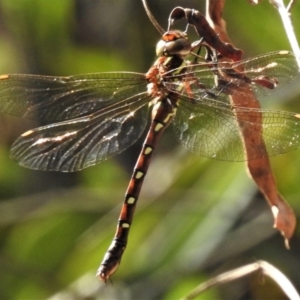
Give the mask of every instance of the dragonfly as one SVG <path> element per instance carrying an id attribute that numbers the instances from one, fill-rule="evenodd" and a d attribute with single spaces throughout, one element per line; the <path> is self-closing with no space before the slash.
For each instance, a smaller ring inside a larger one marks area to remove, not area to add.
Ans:
<path id="1" fill-rule="evenodd" d="M 154 151 L 165 129 L 172 123 L 177 137 L 186 149 L 201 156 L 228 161 L 242 161 L 261 157 L 266 154 L 253 144 L 246 154 L 243 140 L 240 133 L 240 127 L 244 125 L 255 131 L 261 128 L 268 155 L 276 155 L 300 148 L 300 114 L 288 112 L 246 107 L 248 103 L 238 108 L 238 121 L 235 108 L 229 100 L 229 96 L 234 94 L 242 98 L 253 92 L 259 97 L 268 95 L 291 82 L 298 76 L 299 72 L 294 55 L 288 51 L 278 51 L 235 62 L 221 62 L 199 58 L 193 51 L 201 45 L 201 41 L 190 43 L 186 31 L 167 30 L 162 36 L 156 47 L 157 59 L 147 73 L 123 72 L 105 72 L 65 77 L 16 74 L 0 76 L 0 112 L 30 119 L 42 120 L 45 125 L 25 132 L 13 143 L 10 156 L 22 166 L 35 170 L 69 172 L 78 171 L 96 164 L 122 152 L 136 142 L 145 130 L 150 119 L 146 137 L 129 182 L 120 214 L 115 236 L 100 265 L 97 274 L 102 281 L 106 282 L 118 268 L 125 249 L 140 191 Z M 190 55 L 197 58 L 193 60 L 187 59 Z M 253 122 L 249 116 L 253 116 Z"/>

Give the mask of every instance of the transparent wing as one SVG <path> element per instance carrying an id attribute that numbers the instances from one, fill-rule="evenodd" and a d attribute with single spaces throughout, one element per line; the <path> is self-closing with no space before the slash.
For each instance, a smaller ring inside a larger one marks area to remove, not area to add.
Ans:
<path id="1" fill-rule="evenodd" d="M 209 103 L 204 101 L 195 103 L 188 101 L 188 99 L 181 99 L 173 124 L 178 137 L 185 148 L 192 152 L 206 157 L 229 161 L 244 161 L 246 158 L 242 139 L 240 131 L 234 111 L 229 104 L 215 101 L 212 98 Z M 262 127 L 264 141 L 269 155 L 273 156 L 300 148 L 300 116 L 294 113 L 279 111 L 245 108 L 239 108 L 239 120 L 240 126 L 247 126 L 252 132 L 260 132 Z M 254 145 L 252 149 L 248 149 L 247 160 L 263 157 L 266 153 Z M 256 120 L 261 118 L 261 122 L 251 121 L 251 119 Z"/>
<path id="2" fill-rule="evenodd" d="M 143 92 L 108 106 L 95 113 L 85 116 L 45 126 L 26 132 L 17 139 L 13 145 L 11 151 L 11 156 L 21 165 L 32 169 L 54 171 L 70 172 L 79 170 L 95 164 L 121 152 L 134 143 L 144 130 L 147 123 L 147 108 L 150 98 L 146 92 Z"/>
<path id="3" fill-rule="evenodd" d="M 212 68 L 208 71 L 207 66 L 200 65 L 188 67 L 187 79 L 183 79 L 181 83 L 176 82 L 167 83 L 167 87 L 177 91 L 180 95 L 179 107 L 174 120 L 174 126 L 180 140 L 187 149 L 202 156 L 231 161 L 242 161 L 246 159 L 243 141 L 234 111 L 227 96 L 234 94 L 241 97 L 241 102 L 252 92 L 259 96 L 264 96 L 281 87 L 285 86 L 300 74 L 293 54 L 286 51 L 270 53 L 235 63 L 224 63 L 218 64 L 219 70 Z M 244 100 L 243 107 L 239 107 L 239 120 L 240 126 L 247 126 L 252 132 L 258 132 L 263 128 L 263 136 L 269 156 L 276 155 L 300 148 L 300 116 L 294 113 L 250 108 Z M 247 153 L 247 159 L 254 159 L 262 156 L 266 153 L 254 145 Z"/>
<path id="4" fill-rule="evenodd" d="M 88 115 L 133 95 L 145 91 L 147 82 L 143 74 L 126 72 L 113 72 L 109 73 L 99 73 L 82 75 L 67 77 L 59 77 L 32 75 L 4 75 L 0 76 L 0 112 L 6 113 L 22 117 L 41 120 L 47 123 L 66 120 Z"/>
<path id="5" fill-rule="evenodd" d="M 229 103 L 228 96 L 233 94 L 242 97 L 252 91 L 259 98 L 268 95 L 277 90 L 285 86 L 293 80 L 299 75 L 299 69 L 296 62 L 295 57 L 292 52 L 286 51 L 278 51 L 269 53 L 252 58 L 233 63 L 225 62 L 212 65 L 205 63 L 194 64 L 186 67 L 186 71 L 175 76 L 166 76 L 166 88 L 194 99 L 194 101 L 205 101 L 209 103 L 211 99 L 217 100 L 224 103 Z"/>

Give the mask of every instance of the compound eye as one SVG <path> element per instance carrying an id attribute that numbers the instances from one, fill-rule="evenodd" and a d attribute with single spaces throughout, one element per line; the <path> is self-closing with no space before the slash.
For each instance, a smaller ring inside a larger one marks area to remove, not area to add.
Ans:
<path id="1" fill-rule="evenodd" d="M 168 42 L 163 41 L 165 40 L 161 40 L 157 43 L 156 48 L 156 55 L 160 57 L 160 56 L 164 56 L 165 55 L 165 51 L 167 43 Z"/>
<path id="2" fill-rule="evenodd" d="M 175 55 L 175 54 L 184 56 L 190 53 L 191 49 L 191 45 L 189 41 L 188 40 L 184 38 L 181 38 L 174 41 L 170 42 L 167 43 L 166 47 L 166 51 L 168 54 L 169 55 Z"/>

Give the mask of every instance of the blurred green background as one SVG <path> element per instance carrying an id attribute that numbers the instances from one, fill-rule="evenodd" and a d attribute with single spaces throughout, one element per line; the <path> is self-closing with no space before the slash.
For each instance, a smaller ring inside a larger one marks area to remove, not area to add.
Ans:
<path id="1" fill-rule="evenodd" d="M 286 250 L 281 236 L 272 226 L 273 220 L 268 206 L 245 170 L 245 164 L 215 161 L 189 154 L 180 146 L 170 126 L 156 152 L 145 181 L 122 263 L 110 282 L 105 285 L 95 278 L 97 268 L 114 234 L 119 212 L 134 163 L 143 140 L 115 158 L 80 172 L 67 174 L 33 171 L 22 168 L 9 159 L 9 149 L 13 141 L 27 129 L 37 127 L 37 123 L 2 114 L 0 121 L 0 299 L 178 299 L 201 282 L 230 269 L 263 259 L 271 263 L 285 273 L 300 291 L 300 234 L 298 226 L 291 242 L 291 250 Z M 160 37 L 148 19 L 139 0 L 0 0 L 0 73 L 23 73 L 57 75 L 66 75 L 108 71 L 127 71 L 146 72 L 154 60 L 155 46 Z M 236 46 L 244 50 L 245 58 L 275 50 L 290 49 L 278 13 L 266 0 L 257 6 L 252 6 L 245 0 L 227 0 L 224 15 L 230 37 Z M 282 293 L 272 281 L 255 274 L 206 293 L 196 299 L 285 299 Z M 300 213 L 300 150 L 271 159 L 280 191 L 299 217 Z M 295 84 L 262 101 L 262 105 L 270 108 L 300 112 L 300 92 L 298 79 Z M 204 11 L 204 0 L 148 0 L 153 13 L 161 25 L 166 29 L 168 15 L 175 6 L 189 7 Z M 300 36 L 300 4 L 296 3 L 291 13 L 297 36 Z"/>

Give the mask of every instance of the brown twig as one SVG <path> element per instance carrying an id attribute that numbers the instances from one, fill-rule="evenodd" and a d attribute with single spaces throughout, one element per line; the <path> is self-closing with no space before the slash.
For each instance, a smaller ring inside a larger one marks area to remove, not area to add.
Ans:
<path id="1" fill-rule="evenodd" d="M 296 219 L 293 211 L 278 192 L 275 180 L 272 171 L 267 151 L 262 134 L 263 134 L 262 125 L 262 114 L 259 113 L 260 105 L 259 101 L 255 96 L 249 87 L 248 92 L 242 97 L 237 93 L 233 93 L 230 97 L 231 103 L 236 115 L 237 120 L 243 140 L 248 169 L 253 179 L 271 207 L 274 219 L 274 227 L 284 236 L 286 247 L 289 248 L 289 240 L 293 234 L 296 224 Z M 222 14 L 225 0 L 207 0 L 207 13 L 206 17 L 212 27 L 219 35 L 226 42 L 230 41 L 225 29 L 226 23 L 222 18 Z M 252 160 L 247 159 L 253 149 L 258 149 L 263 155 L 256 159 Z M 257 113 L 253 114 L 245 113 L 245 108 L 250 109 L 254 109 Z M 258 124 L 254 133 L 253 126 L 248 126 L 248 124 Z"/>

